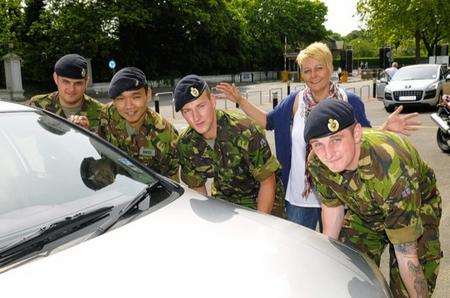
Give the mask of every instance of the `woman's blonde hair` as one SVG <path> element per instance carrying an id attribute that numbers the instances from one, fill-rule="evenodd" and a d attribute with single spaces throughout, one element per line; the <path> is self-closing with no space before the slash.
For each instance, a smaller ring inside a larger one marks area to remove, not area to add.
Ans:
<path id="1" fill-rule="evenodd" d="M 331 52 L 326 44 L 325 44 L 321 42 L 314 42 L 300 52 L 297 57 L 297 62 L 301 69 L 301 66 L 302 62 L 306 60 L 308 58 L 312 58 L 320 62 L 325 64 L 328 69 L 329 69 L 331 73 L 333 71 L 333 67 L 332 63 L 333 59 Z"/>

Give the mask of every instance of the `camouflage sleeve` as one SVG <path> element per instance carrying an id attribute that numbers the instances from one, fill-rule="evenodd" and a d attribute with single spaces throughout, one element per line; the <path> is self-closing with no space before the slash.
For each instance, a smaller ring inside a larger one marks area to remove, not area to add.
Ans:
<path id="1" fill-rule="evenodd" d="M 316 158 L 312 158 L 308 164 L 308 174 L 311 178 L 312 187 L 316 193 L 321 199 L 321 203 L 328 207 L 335 207 L 343 205 L 342 201 L 338 197 L 336 193 L 328 186 L 334 182 L 327 178 L 325 173 L 321 167 L 320 161 Z"/>
<path id="2" fill-rule="evenodd" d="M 97 135 L 106 140 L 109 141 L 107 136 L 108 134 L 108 125 L 111 121 L 109 115 L 109 108 L 111 104 L 107 104 L 109 105 L 104 105 L 99 112 L 99 119 L 97 131 Z"/>
<path id="3" fill-rule="evenodd" d="M 177 150 L 179 158 L 180 170 L 180 175 L 181 179 L 187 186 L 191 188 L 195 188 L 200 187 L 206 184 L 207 178 L 206 173 L 200 170 L 203 167 L 195 162 L 201 158 L 197 149 L 188 141 L 181 139 L 179 139 L 177 146 Z"/>
<path id="4" fill-rule="evenodd" d="M 179 182 L 179 160 L 177 150 L 178 134 L 177 130 L 172 126 L 174 125 L 169 124 L 169 127 L 167 132 L 169 135 L 170 141 L 169 152 L 167 152 L 167 172 L 166 176 L 178 182 Z"/>
<path id="5" fill-rule="evenodd" d="M 253 177 L 259 182 L 263 181 L 269 177 L 278 170 L 281 166 L 276 158 L 272 153 L 266 138 L 264 134 L 255 128 L 251 133 L 248 147 L 249 161 L 249 165 L 250 171 Z"/>
<path id="6" fill-rule="evenodd" d="M 414 182 L 410 180 L 412 177 L 399 177 L 393 186 L 386 202 L 388 204 L 387 213 L 385 221 L 385 230 L 389 239 L 392 244 L 401 244 L 415 241 L 423 234 L 423 228 L 420 216 L 420 208 L 421 196 L 418 187 L 414 187 Z"/>
<path id="7" fill-rule="evenodd" d="M 37 108 L 44 109 L 51 104 L 51 99 L 49 99 L 47 95 L 38 95 L 34 96 L 25 104 L 31 107 Z"/>
<path id="8" fill-rule="evenodd" d="M 97 134 L 99 134 L 100 126 L 100 122 L 103 106 L 103 104 L 95 100 L 92 100 L 87 107 L 86 114 L 87 119 L 88 117 L 89 123 L 89 130 Z"/>

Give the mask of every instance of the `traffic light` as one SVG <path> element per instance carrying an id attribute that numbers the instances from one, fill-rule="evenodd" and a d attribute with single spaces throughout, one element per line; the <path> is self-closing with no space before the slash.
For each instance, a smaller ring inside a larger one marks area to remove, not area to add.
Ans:
<path id="1" fill-rule="evenodd" d="M 353 52 L 350 48 L 349 50 L 341 50 L 340 53 L 340 67 L 344 72 L 344 70 L 348 72 L 349 73 L 351 73 L 353 69 Z"/>
<path id="2" fill-rule="evenodd" d="M 392 55 L 391 48 L 387 47 L 385 47 L 379 49 L 379 67 L 383 69 L 389 68 L 392 62 Z"/>
<path id="3" fill-rule="evenodd" d="M 346 68 L 346 50 L 340 50 L 340 66 L 341 70 L 345 70 Z"/>
<path id="4" fill-rule="evenodd" d="M 449 48 L 448 44 L 445 44 L 441 46 L 441 56 L 448 56 L 448 46 Z"/>
<path id="5" fill-rule="evenodd" d="M 448 56 L 448 44 L 444 44 L 446 45 L 436 45 L 435 48 L 435 55 L 438 56 Z"/>
<path id="6" fill-rule="evenodd" d="M 350 48 L 349 50 L 346 50 L 346 64 L 345 71 L 346 69 L 348 73 L 352 73 L 353 67 L 353 52 Z"/>

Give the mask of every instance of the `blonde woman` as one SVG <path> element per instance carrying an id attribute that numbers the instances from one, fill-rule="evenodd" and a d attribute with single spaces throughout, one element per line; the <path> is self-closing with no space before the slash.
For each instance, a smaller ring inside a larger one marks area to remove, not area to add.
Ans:
<path id="1" fill-rule="evenodd" d="M 303 137 L 304 126 L 309 113 L 317 103 L 324 99 L 329 98 L 348 101 L 353 107 L 358 121 L 361 125 L 367 127 L 371 126 L 366 116 L 364 105 L 360 98 L 356 95 L 340 88 L 331 81 L 332 69 L 332 55 L 328 47 L 323 43 L 315 42 L 300 52 L 297 58 L 306 87 L 305 89 L 291 93 L 273 110 L 267 113 L 245 99 L 236 87 L 227 83 L 220 83 L 217 87 L 223 94 L 223 96 L 239 104 L 240 108 L 258 124 L 268 130 L 274 130 L 277 157 L 282 166 L 282 179 L 286 192 L 285 202 L 287 219 L 309 228 L 315 230 L 319 221 L 321 225 L 321 208 L 320 201 L 314 192 L 310 191 L 308 182 L 305 173 L 305 162 L 307 151 L 307 147 Z M 417 113 L 400 116 L 401 106 L 391 114 L 381 128 L 387 130 L 408 135 L 410 131 L 415 130 L 420 123 L 414 119 Z"/>

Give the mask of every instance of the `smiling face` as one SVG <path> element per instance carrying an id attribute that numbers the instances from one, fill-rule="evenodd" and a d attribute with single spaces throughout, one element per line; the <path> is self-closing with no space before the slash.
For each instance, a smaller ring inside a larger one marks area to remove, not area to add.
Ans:
<path id="1" fill-rule="evenodd" d="M 312 149 L 322 163 L 326 166 L 333 172 L 338 173 L 347 170 L 355 170 L 358 165 L 360 150 L 360 143 L 362 135 L 362 128 L 360 124 L 355 124 L 330 136 L 313 139 L 310 142 Z"/>
<path id="2" fill-rule="evenodd" d="M 143 88 L 137 90 L 125 91 L 113 100 L 113 103 L 119 113 L 131 126 L 135 128 L 139 128 L 141 124 L 148 107 L 148 103 L 150 99 L 150 91 Z"/>
<path id="3" fill-rule="evenodd" d="M 73 79 L 65 77 L 60 76 L 55 73 L 53 75 L 54 81 L 57 86 L 60 103 L 63 107 L 74 107 L 78 106 L 82 104 L 83 96 L 86 90 L 87 84 L 87 78 L 81 79 Z"/>
<path id="4" fill-rule="evenodd" d="M 319 94 L 324 92 L 328 92 L 331 76 L 331 71 L 325 63 L 320 61 L 313 58 L 308 57 L 302 61 L 301 66 L 301 73 L 306 85 L 310 88 L 313 93 L 317 93 Z"/>
<path id="5" fill-rule="evenodd" d="M 184 118 L 188 123 L 190 127 L 191 127 L 205 138 L 208 139 L 215 138 L 216 134 L 216 130 L 217 126 L 215 112 L 215 98 L 209 94 L 206 90 L 202 95 L 195 100 L 190 102 L 186 104 L 181 108 L 181 112 Z"/>

